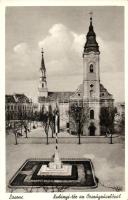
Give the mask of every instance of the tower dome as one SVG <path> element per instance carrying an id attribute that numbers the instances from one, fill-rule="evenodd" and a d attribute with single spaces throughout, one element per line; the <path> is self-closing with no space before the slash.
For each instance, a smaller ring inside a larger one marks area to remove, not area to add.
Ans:
<path id="1" fill-rule="evenodd" d="M 93 28 L 92 21 L 92 17 L 90 17 L 90 23 L 89 30 L 86 36 L 86 42 L 84 48 L 84 53 L 88 53 L 92 51 L 94 52 L 98 52 L 99 54 L 99 48 L 98 44 L 96 40 L 96 35 Z"/>

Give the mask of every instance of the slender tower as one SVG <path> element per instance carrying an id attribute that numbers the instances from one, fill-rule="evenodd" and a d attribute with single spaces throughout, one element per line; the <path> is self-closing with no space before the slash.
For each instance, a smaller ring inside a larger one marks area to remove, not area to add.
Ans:
<path id="1" fill-rule="evenodd" d="M 44 103 L 44 99 L 47 98 L 48 94 L 47 84 L 46 77 L 46 70 L 44 60 L 44 58 L 43 53 L 44 55 L 43 48 L 41 53 L 42 53 L 41 65 L 40 70 L 40 77 L 38 90 L 39 92 L 38 102 L 41 104 Z"/>
<path id="2" fill-rule="evenodd" d="M 88 115 L 88 121 L 84 126 L 84 133 L 87 135 L 93 136 L 94 135 L 100 135 L 99 123 L 100 105 L 100 73 L 99 64 L 100 56 L 99 58 L 100 53 L 98 44 L 96 40 L 96 35 L 93 28 L 92 21 L 92 17 L 91 15 L 90 20 L 89 30 L 86 36 L 86 42 L 84 47 L 83 58 L 84 78 L 83 76 L 84 91 L 84 95 L 83 99 L 85 106 L 89 109 L 85 109 L 86 115 L 87 117 Z"/>

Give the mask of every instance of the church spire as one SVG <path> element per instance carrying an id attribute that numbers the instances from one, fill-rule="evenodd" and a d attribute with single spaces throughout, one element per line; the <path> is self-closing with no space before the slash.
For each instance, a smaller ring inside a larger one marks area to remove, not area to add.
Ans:
<path id="1" fill-rule="evenodd" d="M 46 76 L 46 70 L 44 60 L 44 58 L 43 53 L 44 55 L 43 48 L 41 52 L 42 56 L 41 61 L 40 73 L 39 88 L 38 87 L 39 93 L 39 102 L 40 102 L 42 97 L 47 97 L 48 93 L 47 85 Z"/>
<path id="2" fill-rule="evenodd" d="M 90 19 L 89 31 L 88 32 L 86 36 L 86 42 L 84 48 L 84 53 L 88 53 L 92 51 L 95 52 L 99 52 L 99 48 L 98 44 L 96 40 L 96 35 L 93 28 L 92 19 L 92 13 L 89 14 L 91 14 Z"/>
<path id="3" fill-rule="evenodd" d="M 44 55 L 43 47 L 41 53 L 42 53 L 41 66 L 41 70 L 47 71 L 46 70 L 44 60 L 44 58 L 43 53 Z"/>

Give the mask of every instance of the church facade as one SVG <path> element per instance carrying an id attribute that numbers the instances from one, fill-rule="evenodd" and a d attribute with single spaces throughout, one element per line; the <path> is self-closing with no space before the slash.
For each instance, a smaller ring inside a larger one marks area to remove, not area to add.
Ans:
<path id="1" fill-rule="evenodd" d="M 53 107 L 56 101 L 57 102 L 58 102 L 60 113 L 60 127 L 62 128 L 69 129 L 70 133 L 75 132 L 75 126 L 72 126 L 71 120 L 74 120 L 70 117 L 70 113 L 69 111 L 71 106 L 75 103 L 78 105 L 82 106 L 83 111 L 85 116 L 86 116 L 86 120 L 83 125 L 83 129 L 82 134 L 88 136 L 95 136 L 101 135 L 100 124 L 100 112 L 102 107 L 113 107 L 114 100 L 113 97 L 101 83 L 100 80 L 100 55 L 99 46 L 96 40 L 96 34 L 95 34 L 92 22 L 92 17 L 90 17 L 90 23 L 88 32 L 86 36 L 86 40 L 83 52 L 83 80 L 81 84 L 80 84 L 75 92 L 56 92 L 48 91 L 46 76 L 46 71 L 43 54 L 43 50 L 42 52 L 42 56 L 40 72 L 40 78 L 39 89 L 38 87 L 39 94 L 38 101 L 40 105 L 40 110 L 42 106 L 46 106 L 47 108 L 50 103 Z"/>

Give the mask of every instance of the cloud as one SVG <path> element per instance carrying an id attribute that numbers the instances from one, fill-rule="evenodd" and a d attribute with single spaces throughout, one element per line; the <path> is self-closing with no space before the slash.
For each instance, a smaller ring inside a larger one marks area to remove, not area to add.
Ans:
<path id="1" fill-rule="evenodd" d="M 73 37 L 71 32 L 69 31 L 67 27 L 61 24 L 54 24 L 49 30 L 49 35 L 41 41 L 38 42 L 39 46 L 40 47 L 44 47 L 50 56 L 51 59 L 59 59 L 59 57 L 62 57 L 63 59 L 63 55 L 65 55 L 67 51 L 68 53 L 70 49 L 73 41 Z"/>
<path id="2" fill-rule="evenodd" d="M 74 37 L 74 40 L 72 45 L 72 49 L 74 50 L 81 56 L 83 52 L 83 48 L 85 43 L 85 36 L 86 35 L 82 34 L 79 35 L 73 32 L 72 33 Z"/>
<path id="3" fill-rule="evenodd" d="M 122 55 L 124 55 L 124 50 L 121 43 L 120 44 L 120 40 L 118 43 L 113 40 L 113 41 L 111 40 L 107 41 L 109 40 L 104 40 L 100 37 L 97 37 L 97 41 L 99 45 L 100 53 L 101 51 L 100 58 L 100 70 L 103 72 L 123 72 L 124 70 L 124 68 L 122 64 Z"/>
<path id="4" fill-rule="evenodd" d="M 124 94 L 124 74 L 123 72 L 119 72 L 113 73 L 112 70 L 110 72 L 106 72 L 100 73 L 101 75 L 100 74 L 101 80 L 101 82 L 111 94 L 113 94 L 114 99 L 116 99 L 118 101 L 124 101 L 124 97 L 125 99 Z M 118 84 L 118 90 L 116 89 L 117 87 Z"/>
<path id="5" fill-rule="evenodd" d="M 38 77 L 38 71 L 39 69 L 37 57 L 37 52 L 33 49 L 31 49 L 29 45 L 26 43 L 22 42 L 13 47 L 12 51 L 6 61 L 6 79 L 9 80 L 28 80 L 37 79 Z"/>
<path id="6" fill-rule="evenodd" d="M 27 44 L 25 43 L 21 43 L 17 44 L 17 45 L 13 47 L 13 51 L 16 53 L 21 54 L 25 54 L 29 49 Z"/>
<path id="7" fill-rule="evenodd" d="M 56 76 L 57 74 L 61 76 L 70 76 L 78 74 L 82 74 L 83 69 L 81 56 L 82 58 L 82 53 L 81 53 L 83 42 L 83 35 L 79 35 L 72 31 L 62 24 L 54 24 L 48 31 L 48 35 L 45 37 L 40 41 L 38 41 L 38 47 L 36 47 L 32 48 L 28 43 L 22 42 L 14 46 L 11 53 L 7 59 L 6 68 L 6 78 L 10 80 L 27 80 L 38 79 L 39 75 L 39 70 L 41 61 L 41 57 L 40 50 L 43 46 L 44 50 L 44 58 L 47 71 L 47 76 Z"/>
<path id="8" fill-rule="evenodd" d="M 45 54 L 45 58 L 47 65 L 47 69 L 49 73 L 55 73 L 57 72 L 62 75 L 68 75 L 66 76 L 76 73 L 82 73 L 81 57 L 80 52 L 81 52 L 80 49 L 82 49 L 83 37 L 83 35 L 79 35 L 70 30 L 65 26 L 62 24 L 55 24 L 49 29 L 48 34 L 43 40 L 38 42 L 39 47 L 42 48 L 43 46 Z M 79 72 L 78 70 L 79 68 Z"/>
<path id="9" fill-rule="evenodd" d="M 83 61 L 82 57 L 83 49 L 86 39 L 84 34 L 80 33 L 80 35 L 62 24 L 54 24 L 48 31 L 47 35 L 41 40 L 37 41 L 37 46 L 32 46 L 25 42 L 21 42 L 12 48 L 12 52 L 8 56 L 6 60 L 6 79 L 15 81 L 24 80 L 28 81 L 31 80 L 39 80 L 39 71 L 41 60 L 41 49 L 43 46 L 44 52 L 44 57 L 47 74 L 48 86 L 50 90 L 55 88 L 57 90 L 68 90 L 66 89 L 74 90 L 83 80 Z M 97 36 L 97 40 L 99 44 L 101 54 L 100 55 L 100 64 L 101 80 L 105 87 L 113 94 L 115 94 L 114 97 L 119 99 L 124 98 L 123 81 L 122 75 L 123 70 L 122 63 L 120 56 L 124 50 L 120 48 L 120 41 L 117 43 L 113 41 L 108 41 Z M 118 92 L 116 92 L 115 88 L 119 81 L 120 87 Z M 66 79 L 69 82 L 64 83 Z"/>

